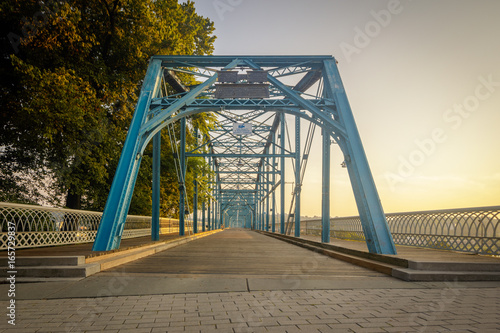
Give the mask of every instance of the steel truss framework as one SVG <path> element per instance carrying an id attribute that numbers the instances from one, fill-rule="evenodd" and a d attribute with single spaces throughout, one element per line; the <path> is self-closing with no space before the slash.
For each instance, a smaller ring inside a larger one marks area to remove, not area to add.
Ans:
<path id="1" fill-rule="evenodd" d="M 143 153 L 149 142 L 153 140 L 153 207 L 152 240 L 159 240 L 159 177 L 160 131 L 174 122 L 181 122 L 180 159 L 181 176 L 185 173 L 186 159 L 192 157 L 205 157 L 213 172 L 210 201 L 207 206 L 202 208 L 204 222 L 206 212 L 209 228 L 216 228 L 229 225 L 285 233 L 285 159 L 293 160 L 294 187 L 289 217 L 293 219 L 296 237 L 300 237 L 300 205 L 301 181 L 307 158 L 306 150 L 301 152 L 300 120 L 304 119 L 322 129 L 323 144 L 322 225 L 322 242 L 330 242 L 330 146 L 333 139 L 343 152 L 368 248 L 371 253 L 396 254 L 395 248 L 362 144 L 335 60 L 332 56 L 153 56 L 150 62 L 112 185 L 94 244 L 93 251 L 113 250 L 119 247 L 126 217 Z M 252 88 L 250 80 L 245 80 L 246 72 L 267 72 L 266 97 L 250 98 L 214 98 L 218 88 L 218 74 L 222 71 L 239 71 L 241 79 L 234 86 Z M 202 112 L 215 112 L 218 116 L 219 126 L 211 131 L 209 139 L 202 142 L 194 149 L 187 151 L 185 141 L 186 118 Z M 285 114 L 295 117 L 294 145 L 286 142 Z M 179 234 L 184 235 L 185 187 L 181 179 Z M 248 135 L 238 135 L 232 130 L 235 123 L 252 124 L 252 132 Z M 179 79 L 180 73 L 191 74 L 202 83 L 188 87 Z M 276 221 L 276 195 L 280 187 L 280 221 Z M 197 194 L 195 185 L 194 217 L 198 216 Z M 306 93 L 313 87 L 318 91 L 314 94 Z M 295 81 L 292 85 L 283 82 Z M 171 89 L 162 89 L 168 84 Z"/>

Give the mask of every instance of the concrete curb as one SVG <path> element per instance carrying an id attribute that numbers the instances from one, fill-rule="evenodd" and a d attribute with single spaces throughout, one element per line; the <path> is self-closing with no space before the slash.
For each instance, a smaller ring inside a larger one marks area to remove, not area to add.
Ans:
<path id="1" fill-rule="evenodd" d="M 86 258 L 86 264 L 96 264 L 100 265 L 100 271 L 101 271 L 145 257 L 177 246 L 182 245 L 194 240 L 199 239 L 219 232 L 223 230 L 215 230 L 196 234 L 197 235 L 186 236 L 182 238 L 155 244 L 145 246 L 119 252 L 112 253 L 108 255 L 104 254 L 96 257 Z"/>
<path id="2" fill-rule="evenodd" d="M 87 258 L 83 256 L 44 256 L 22 257 L 17 258 L 16 265 L 17 274 L 16 281 L 21 282 L 39 282 L 72 280 L 84 278 L 119 265 L 143 258 L 174 247 L 220 232 L 221 230 L 213 230 L 172 240 L 155 243 L 124 250 Z M 7 258 L 0 258 L 0 262 L 2 267 L 7 267 Z M 0 283 L 6 282 L 3 278 Z"/>
<path id="3" fill-rule="evenodd" d="M 358 266 L 377 271 L 402 280 L 415 282 L 458 281 L 500 281 L 500 264 L 489 263 L 451 262 L 441 261 L 432 262 L 424 261 L 420 262 L 386 255 L 375 254 L 354 250 L 294 237 L 262 231 L 255 231 L 261 234 L 287 242 L 333 258 L 348 262 Z"/>

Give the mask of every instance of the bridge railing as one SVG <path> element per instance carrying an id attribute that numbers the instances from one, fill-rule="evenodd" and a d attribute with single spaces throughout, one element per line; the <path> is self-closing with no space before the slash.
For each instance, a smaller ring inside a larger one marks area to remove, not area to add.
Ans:
<path id="1" fill-rule="evenodd" d="M 9 227 L 15 227 L 15 248 L 25 248 L 94 242 L 102 213 L 98 212 L 45 207 L 41 206 L 6 203 L 0 202 L 0 250 L 8 248 L 8 235 Z M 151 235 L 151 217 L 128 215 L 126 221 L 122 239 L 138 237 Z M 160 230 L 162 234 L 178 232 L 179 228 L 178 219 L 160 218 Z"/>
<path id="2" fill-rule="evenodd" d="M 386 214 L 387 219 L 395 244 L 482 254 L 491 255 L 500 255 L 500 205 L 491 207 L 485 207 L 461 209 L 412 212 Z M 332 238 L 365 241 L 359 216 L 336 218 L 331 219 L 330 232 Z M 321 235 L 321 220 L 310 220 L 301 222 L 302 234 Z"/>

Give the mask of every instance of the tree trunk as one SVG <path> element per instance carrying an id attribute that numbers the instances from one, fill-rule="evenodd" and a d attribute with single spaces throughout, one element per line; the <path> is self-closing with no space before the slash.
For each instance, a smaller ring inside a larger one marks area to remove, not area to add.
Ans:
<path id="1" fill-rule="evenodd" d="M 81 195 L 77 194 L 75 194 L 72 187 L 68 190 L 68 192 L 66 198 L 66 207 L 72 209 L 81 209 Z M 76 221 L 74 215 L 70 213 L 65 215 L 63 224 L 61 228 L 61 231 L 75 231 L 78 229 L 76 225 Z"/>
<path id="2" fill-rule="evenodd" d="M 68 191 L 66 199 L 66 204 L 65 206 L 70 209 L 81 209 L 81 195 L 77 194 L 74 193 L 73 188 L 70 188 Z"/>

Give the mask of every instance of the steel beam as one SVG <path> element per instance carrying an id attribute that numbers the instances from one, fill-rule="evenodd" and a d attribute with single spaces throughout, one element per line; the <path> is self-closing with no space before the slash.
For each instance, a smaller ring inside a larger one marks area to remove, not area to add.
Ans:
<path id="1" fill-rule="evenodd" d="M 323 241 L 327 241 L 329 218 L 330 136 L 338 143 L 343 153 L 368 246 L 370 252 L 392 254 L 396 252 L 361 141 L 334 58 L 330 56 L 156 56 L 151 59 L 134 115 L 123 149 L 93 248 L 100 251 L 118 248 L 143 153 L 149 141 L 153 140 L 152 239 L 157 239 L 159 234 L 160 132 L 162 128 L 176 121 L 181 121 L 179 233 L 185 234 L 185 206 L 187 202 L 185 178 L 187 157 L 208 157 L 210 166 L 215 175 L 207 210 L 210 229 L 218 228 L 223 224 L 241 226 L 240 219 L 247 220 L 243 206 L 247 206 L 251 216 L 250 224 L 255 228 L 269 230 L 272 217 L 272 231 L 275 232 L 275 189 L 281 182 L 281 211 L 280 232 L 285 233 L 285 158 L 295 158 L 295 187 L 294 200 L 295 236 L 300 237 L 301 189 L 302 164 L 300 142 L 300 127 L 301 117 L 323 128 L 323 202 L 322 207 Z M 214 99 L 214 88 L 217 84 L 217 72 L 232 69 L 239 66 L 256 70 L 266 69 L 271 98 L 253 99 L 248 98 Z M 186 153 L 186 117 L 200 113 L 214 112 L 225 119 L 221 122 L 220 132 L 210 139 L 214 144 L 203 143 Z M 285 112 L 295 117 L 295 152 L 285 150 Z M 243 138 L 233 135 L 230 126 L 233 122 L 248 122 L 255 125 L 250 143 L 245 143 Z M 206 77 L 202 83 L 189 89 L 176 75 L 176 71 Z M 322 77 L 324 83 L 323 96 L 308 95 L 304 92 Z M 280 81 L 281 76 L 304 73 L 301 80 L 292 88 Z M 162 78 L 174 88 L 176 95 L 163 96 L 164 89 L 159 89 Z M 197 184 L 195 184 L 194 229 L 197 233 Z M 281 150 L 276 154 L 276 135 L 280 124 Z M 280 158 L 280 181 L 276 183 L 276 160 Z M 267 123 L 275 116 L 272 126 Z M 252 163 L 252 159 L 259 159 L 259 163 Z M 253 181 L 252 174 L 256 174 L 258 178 Z M 247 188 L 252 184 L 256 184 L 252 190 Z M 245 172 L 249 177 L 241 177 Z M 222 175 L 230 175 L 223 180 Z"/>
<path id="2" fill-rule="evenodd" d="M 161 59 L 152 59 L 148 68 L 139 97 L 135 111 L 122 151 L 112 184 L 95 239 L 92 250 L 95 251 L 106 251 L 118 249 L 120 242 L 134 187 L 142 157 L 139 153 L 140 149 L 140 129 L 146 118 L 149 109 L 151 98 L 155 96 L 159 88 L 161 76 Z"/>
<path id="3" fill-rule="evenodd" d="M 361 140 L 338 70 L 335 60 L 325 61 L 324 68 L 324 72 L 325 92 L 329 98 L 333 98 L 337 106 L 340 120 L 344 127 L 347 135 L 340 138 L 339 146 L 343 149 L 346 164 L 350 177 L 367 244 L 369 251 L 373 253 L 390 254 L 396 254 L 396 250 L 377 191 L 364 149 Z"/>
<path id="4" fill-rule="evenodd" d="M 322 132 L 322 243 L 330 243 L 330 153 L 331 137 L 331 133 L 323 129 Z"/>
<path id="5" fill-rule="evenodd" d="M 152 191 L 152 224 L 151 237 L 152 241 L 159 241 L 160 237 L 160 178 L 161 156 L 161 132 L 158 132 L 153 139 L 153 150 Z"/>
<path id="6" fill-rule="evenodd" d="M 205 202 L 203 199 L 202 206 L 202 232 L 205 232 L 206 230 L 206 224 L 205 226 L 206 220 L 206 209 Z"/>
<path id="7" fill-rule="evenodd" d="M 193 234 L 199 233 L 198 232 L 198 225 L 197 227 L 198 221 L 198 183 L 197 179 L 194 179 L 193 182 L 194 188 L 193 207 Z"/>
<path id="8" fill-rule="evenodd" d="M 272 230 L 273 234 L 276 230 L 276 199 L 275 190 L 277 185 L 274 185 L 272 189 L 271 188 L 272 198 L 271 210 L 272 212 Z M 276 132 L 272 132 L 272 155 L 276 155 Z M 276 174 L 272 172 L 271 177 L 271 182 L 272 184 L 276 184 Z M 272 167 L 275 168 L 276 162 L 276 157 L 274 156 L 272 158 Z"/>
<path id="9" fill-rule="evenodd" d="M 185 209 L 186 187 L 185 181 L 186 167 L 186 158 L 185 154 L 186 148 L 186 119 L 182 117 L 180 125 L 180 149 L 179 153 L 180 165 L 180 178 L 179 191 L 180 195 L 179 199 L 179 235 L 184 237 L 185 233 Z"/>
<path id="10" fill-rule="evenodd" d="M 280 180 L 281 184 L 280 199 L 280 208 L 281 212 L 280 217 L 280 233 L 285 235 L 285 158 L 282 157 L 280 163 Z M 280 113 L 280 143 L 282 154 L 285 150 L 285 113 Z"/>
<path id="11" fill-rule="evenodd" d="M 295 159 L 295 185 L 296 183 L 295 192 L 295 237 L 300 237 L 300 232 L 301 208 L 300 204 L 301 204 L 300 200 L 301 188 L 301 179 L 300 175 L 301 167 L 300 136 L 300 117 L 295 117 L 295 152 L 296 156 Z"/>
<path id="12" fill-rule="evenodd" d="M 207 157 L 228 158 L 247 158 L 252 159 L 263 158 L 276 157 L 293 158 L 296 156 L 293 154 L 252 154 L 254 153 L 247 154 L 243 153 L 239 154 L 233 153 L 235 154 L 228 154 L 220 153 L 222 154 L 212 153 L 205 153 L 207 154 L 199 153 L 200 154 L 194 153 L 190 153 L 192 154 L 186 154 L 187 157 Z"/>

